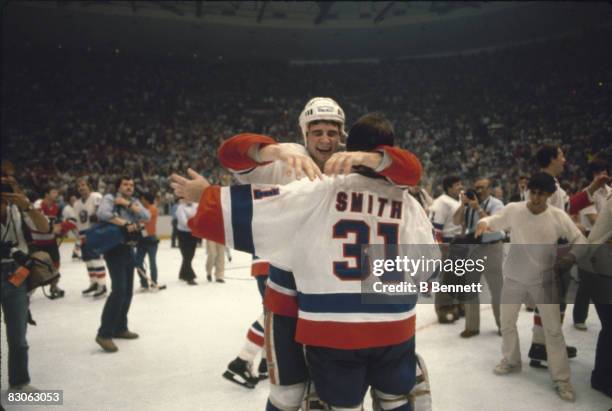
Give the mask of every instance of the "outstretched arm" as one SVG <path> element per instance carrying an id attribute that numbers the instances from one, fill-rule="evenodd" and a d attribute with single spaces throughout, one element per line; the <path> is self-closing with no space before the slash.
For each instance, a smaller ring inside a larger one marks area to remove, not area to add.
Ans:
<path id="1" fill-rule="evenodd" d="M 242 173 L 247 172 L 257 167 L 264 166 L 276 161 L 282 161 L 286 166 L 286 172 L 289 176 L 294 171 L 297 179 L 299 179 L 305 175 L 311 180 L 321 176 L 321 172 L 310 156 L 295 152 L 287 145 L 277 143 L 273 138 L 264 135 L 250 134 L 239 134 L 225 141 L 219 148 L 218 155 L 220 161 L 223 166 L 237 173 Z"/>

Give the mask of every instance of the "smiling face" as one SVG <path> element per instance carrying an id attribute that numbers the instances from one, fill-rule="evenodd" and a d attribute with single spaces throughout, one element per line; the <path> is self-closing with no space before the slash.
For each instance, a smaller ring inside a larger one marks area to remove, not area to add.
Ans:
<path id="1" fill-rule="evenodd" d="M 306 138 L 307 142 L 307 150 L 317 165 L 322 169 L 326 161 L 338 150 L 340 139 L 340 127 L 337 123 L 325 121 L 317 121 L 309 124 Z"/>

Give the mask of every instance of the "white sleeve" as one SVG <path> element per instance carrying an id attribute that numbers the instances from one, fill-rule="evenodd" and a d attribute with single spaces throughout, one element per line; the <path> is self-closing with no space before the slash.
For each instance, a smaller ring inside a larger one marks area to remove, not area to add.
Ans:
<path id="1" fill-rule="evenodd" d="M 447 212 L 447 204 L 440 200 L 435 200 L 430 209 L 431 220 L 433 225 L 435 229 L 441 231 L 443 228 L 446 220 Z"/>
<path id="2" fill-rule="evenodd" d="M 510 216 L 513 206 L 511 205 L 516 203 L 512 203 L 505 206 L 494 215 L 492 215 L 479 220 L 487 223 L 490 230 L 495 231 L 505 230 L 510 229 Z"/>
<path id="3" fill-rule="evenodd" d="M 187 214 L 187 209 L 186 205 L 182 204 L 180 204 L 177 209 L 176 213 L 178 224 L 182 226 L 187 226 L 187 222 L 189 217 Z"/>
<path id="4" fill-rule="evenodd" d="M 288 184 L 296 180 L 294 173 L 287 175 L 285 162 L 280 161 L 276 161 L 271 163 L 258 166 L 254 168 L 240 172 L 233 171 L 234 175 L 239 182 L 243 184 L 276 184 L 283 185 Z M 291 143 L 280 143 L 283 147 L 295 152 L 297 154 L 307 155 L 308 154 L 305 148 L 299 144 Z"/>

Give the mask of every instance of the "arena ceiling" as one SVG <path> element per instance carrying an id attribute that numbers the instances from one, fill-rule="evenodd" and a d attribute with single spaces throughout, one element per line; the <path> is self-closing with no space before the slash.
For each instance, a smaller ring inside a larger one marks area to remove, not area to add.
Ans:
<path id="1" fill-rule="evenodd" d="M 382 59 L 441 53 L 451 53 L 525 41 L 573 32 L 596 26 L 609 25 L 612 21 L 612 7 L 609 2 L 455 2 L 451 1 L 403 2 L 398 1 L 374 2 L 329 2 L 223 1 L 215 2 L 193 1 L 8 1 L 3 8 L 3 48 L 37 45 L 86 50 L 98 49 L 111 50 L 127 54 L 147 53 L 191 56 L 204 59 L 275 59 L 288 60 Z"/>

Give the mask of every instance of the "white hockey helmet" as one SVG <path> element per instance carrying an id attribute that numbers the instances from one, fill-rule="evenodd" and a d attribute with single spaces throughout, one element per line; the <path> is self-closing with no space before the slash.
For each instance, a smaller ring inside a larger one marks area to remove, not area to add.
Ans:
<path id="1" fill-rule="evenodd" d="M 305 146 L 308 126 L 311 122 L 323 120 L 332 121 L 336 122 L 340 124 L 340 128 L 341 142 L 343 143 L 347 135 L 345 128 L 345 113 L 335 100 L 327 97 L 314 97 L 308 101 L 299 117 L 299 125 L 301 129 Z"/>

